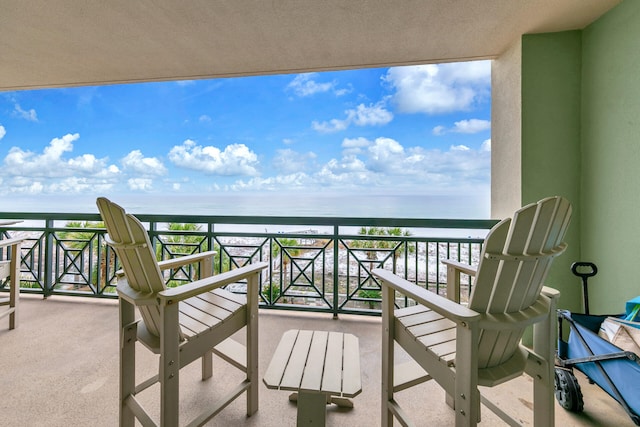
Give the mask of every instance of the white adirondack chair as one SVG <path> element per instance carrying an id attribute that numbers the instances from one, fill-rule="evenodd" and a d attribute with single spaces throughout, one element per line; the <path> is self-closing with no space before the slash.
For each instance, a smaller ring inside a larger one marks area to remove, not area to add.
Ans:
<path id="1" fill-rule="evenodd" d="M 570 221 L 571 207 L 568 201 L 560 197 L 550 197 L 522 208 L 515 213 L 513 219 L 506 219 L 495 225 L 486 238 L 477 269 L 455 262 L 448 262 L 448 299 L 431 292 L 382 269 L 374 270 L 373 274 L 381 280 L 383 305 L 382 388 L 382 426 L 392 426 L 394 415 L 405 426 L 413 425 L 394 397 L 394 393 L 433 378 L 446 391 L 449 405 L 455 408 L 455 426 L 475 426 L 480 419 L 480 401 L 510 425 L 519 425 L 514 419 L 479 394 L 478 385 L 491 387 L 515 378 L 525 372 L 534 379 L 534 425 L 540 427 L 554 426 L 554 354 L 556 331 L 556 302 L 559 292 L 542 286 L 554 257 L 562 253 L 566 246 L 563 239 Z M 476 279 L 468 305 L 459 304 L 460 274 L 472 274 Z M 394 366 L 394 342 L 398 343 L 413 360 Z M 534 325 L 533 350 L 521 345 L 522 332 L 530 325 Z M 395 291 L 415 301 L 417 305 L 395 310 Z"/>
<path id="2" fill-rule="evenodd" d="M 202 380 L 212 377 L 212 353 L 215 353 L 234 366 L 246 372 L 246 378 L 218 402 L 214 402 L 187 425 L 201 425 L 205 423 L 245 391 L 247 392 L 247 416 L 251 415 L 258 410 L 258 298 L 260 274 L 267 264 L 257 263 L 211 277 L 214 251 L 158 262 L 146 231 L 140 222 L 121 207 L 105 198 L 97 198 L 97 204 L 108 233 L 107 242 L 116 252 L 124 270 L 117 283 L 120 311 L 120 426 L 133 426 L 136 418 L 144 427 L 157 425 L 140 404 L 135 395 L 160 381 L 160 426 L 177 426 L 179 422 L 179 373 L 181 368 L 198 359 L 202 358 Z M 135 379 L 135 344 L 137 340 L 159 357 L 159 374 L 138 384 Z M 180 267 L 198 262 L 202 279 L 174 288 L 165 288 L 161 270 Z M 220 287 L 245 280 L 247 284 L 247 297 L 228 292 Z M 246 326 L 246 348 L 228 337 Z M 142 321 L 135 319 L 134 306 L 138 308 Z"/>
<path id="3" fill-rule="evenodd" d="M 17 320 L 19 300 L 20 272 L 20 247 L 22 240 L 13 238 L 9 239 L 0 240 L 0 249 L 10 252 L 10 260 L 0 261 L 0 283 L 8 278 L 9 296 L 0 296 L 0 319 L 9 316 L 9 330 L 14 329 L 17 325 Z"/>

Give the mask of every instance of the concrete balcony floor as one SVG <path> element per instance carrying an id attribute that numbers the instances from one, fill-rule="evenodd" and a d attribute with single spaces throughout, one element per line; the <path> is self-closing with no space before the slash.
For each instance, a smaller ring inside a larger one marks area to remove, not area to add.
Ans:
<path id="1" fill-rule="evenodd" d="M 118 422 L 118 313 L 116 301 L 55 297 L 44 300 L 39 296 L 23 295 L 20 300 L 19 327 L 9 332 L 6 318 L 0 321 L 0 426 L 116 426 Z M 351 410 L 339 409 L 332 405 L 327 408 L 327 425 L 355 427 L 380 425 L 380 318 L 344 315 L 338 321 L 325 314 L 310 314 L 295 312 L 278 312 L 262 310 L 260 314 L 260 372 L 262 377 L 282 333 L 289 329 L 311 329 L 350 332 L 360 338 L 363 392 L 353 399 L 355 407 Z M 267 389 L 260 384 L 258 413 L 248 419 L 245 415 L 245 397 L 240 397 L 206 425 L 212 426 L 295 426 L 296 406 L 288 401 L 288 392 Z M 188 422 L 205 405 L 216 398 L 216 383 L 222 389 L 241 377 L 241 372 L 214 358 L 214 377 L 206 382 L 200 380 L 200 364 L 196 362 L 181 371 L 181 422 Z M 633 425 L 619 404 L 578 373 L 578 378 L 584 394 L 585 410 L 582 414 L 569 413 L 556 404 L 556 426 L 629 426 Z M 444 392 L 432 381 L 399 394 L 398 399 L 419 426 L 440 426 L 453 425 L 453 412 L 444 402 Z M 488 391 L 487 396 L 494 396 L 503 408 L 520 418 L 525 425 L 531 425 L 531 385 L 528 377 L 523 377 Z M 145 348 L 138 348 L 139 370 L 151 374 L 158 362 Z M 157 416 L 159 395 L 157 385 L 144 392 L 143 405 Z M 504 424 L 483 406 L 481 425 L 498 426 Z"/>

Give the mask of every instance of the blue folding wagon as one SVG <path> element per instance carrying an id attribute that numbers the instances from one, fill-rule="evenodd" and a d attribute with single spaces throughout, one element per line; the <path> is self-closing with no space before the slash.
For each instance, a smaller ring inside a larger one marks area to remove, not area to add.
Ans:
<path id="1" fill-rule="evenodd" d="M 590 383 L 594 383 L 616 400 L 624 409 L 636 425 L 640 425 L 640 358 L 633 352 L 624 350 L 598 335 L 601 325 L 608 317 L 625 318 L 629 310 L 633 310 L 632 321 L 640 305 L 627 304 L 627 313 L 615 315 L 590 315 L 588 305 L 587 278 L 593 276 L 598 272 L 594 263 L 578 262 L 571 266 L 573 273 L 583 279 L 584 314 L 572 313 L 565 310 L 558 310 L 558 347 L 555 374 L 555 397 L 564 409 L 575 412 L 582 412 L 584 405 L 582 392 L 572 369 L 577 369 L 587 376 Z M 567 341 L 563 340 L 563 329 L 565 322 L 570 328 Z"/>

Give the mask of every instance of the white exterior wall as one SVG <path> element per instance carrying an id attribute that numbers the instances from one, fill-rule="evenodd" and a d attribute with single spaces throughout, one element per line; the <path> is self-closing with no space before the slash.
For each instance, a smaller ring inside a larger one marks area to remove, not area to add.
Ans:
<path id="1" fill-rule="evenodd" d="M 516 43 L 492 63 L 492 133 L 491 188 L 491 218 L 500 219 L 509 216 L 522 205 L 522 168 L 521 153 L 522 125 L 522 102 L 521 79 L 522 45 L 521 38 Z"/>

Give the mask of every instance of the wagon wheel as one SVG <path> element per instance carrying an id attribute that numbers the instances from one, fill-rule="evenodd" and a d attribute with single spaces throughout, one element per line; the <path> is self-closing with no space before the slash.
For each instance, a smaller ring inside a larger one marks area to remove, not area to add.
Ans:
<path id="1" fill-rule="evenodd" d="M 580 386 L 574 374 L 569 370 L 559 368 L 555 368 L 555 396 L 560 405 L 565 409 L 574 412 L 579 412 L 583 411 L 584 401 Z"/>

